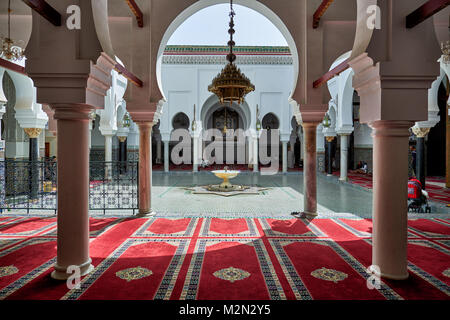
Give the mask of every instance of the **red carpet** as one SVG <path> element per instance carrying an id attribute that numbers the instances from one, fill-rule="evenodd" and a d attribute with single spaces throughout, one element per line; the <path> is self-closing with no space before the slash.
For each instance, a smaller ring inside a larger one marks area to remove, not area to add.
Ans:
<path id="1" fill-rule="evenodd" d="M 339 299 L 360 300 L 399 299 L 450 299 L 450 221 L 446 219 L 415 219 L 409 221 L 408 259 L 410 278 L 405 281 L 382 281 L 380 289 L 368 289 L 367 284 L 368 274 L 365 269 L 371 264 L 371 242 L 372 222 L 368 219 L 316 219 L 311 222 L 299 219 L 238 218 L 234 219 L 208 218 L 90 218 L 91 239 L 90 254 L 96 269 L 82 279 L 81 288 L 69 290 L 64 282 L 52 280 L 50 276 L 56 255 L 55 218 L 0 218 L 0 299 L 88 299 L 176 299 L 222 300 L 275 299 Z"/>

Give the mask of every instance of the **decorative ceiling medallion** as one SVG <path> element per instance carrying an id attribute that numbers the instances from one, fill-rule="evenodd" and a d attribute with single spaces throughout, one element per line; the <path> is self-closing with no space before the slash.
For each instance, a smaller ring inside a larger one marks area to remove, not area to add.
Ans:
<path id="1" fill-rule="evenodd" d="M 139 266 L 138 267 L 130 268 L 126 269 L 116 272 L 116 276 L 128 282 L 134 280 L 138 280 L 149 276 L 153 274 L 154 273 L 150 270 Z"/>
<path id="2" fill-rule="evenodd" d="M 231 267 L 223 269 L 222 269 L 215 272 L 212 274 L 216 277 L 223 280 L 229 281 L 232 283 L 236 282 L 234 281 L 242 280 L 250 276 L 250 273 L 246 271 L 237 268 Z"/>
<path id="3" fill-rule="evenodd" d="M 9 265 L 11 266 L 0 267 L 0 278 L 3 277 L 9 276 L 14 274 L 18 273 L 19 269 L 13 265 Z"/>
<path id="4" fill-rule="evenodd" d="M 320 269 L 318 269 L 312 272 L 311 273 L 312 276 L 319 279 L 327 281 L 331 281 L 335 283 L 345 280 L 348 276 L 347 274 L 339 271 L 323 267 Z"/>
<path id="5" fill-rule="evenodd" d="M 442 272 L 442 273 L 444 276 L 449 277 L 450 277 L 450 268 L 447 269 Z"/>

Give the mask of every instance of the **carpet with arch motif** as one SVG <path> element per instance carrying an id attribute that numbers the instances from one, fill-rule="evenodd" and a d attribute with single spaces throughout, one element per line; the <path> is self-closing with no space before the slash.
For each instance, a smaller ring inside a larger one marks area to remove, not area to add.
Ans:
<path id="1" fill-rule="evenodd" d="M 312 221 L 290 217 L 285 219 L 257 218 L 181 218 L 177 217 L 153 218 L 90 218 L 90 254 L 95 270 L 81 279 L 80 288 L 69 289 L 66 282 L 54 280 L 50 277 L 56 258 L 56 218 L 0 216 L 0 299 L 21 300 L 25 299 L 68 300 L 162 299 L 182 300 L 186 299 L 209 300 L 281 300 L 342 299 L 346 300 L 449 299 L 450 289 L 450 219 L 413 219 L 408 221 L 408 261 L 409 279 L 402 281 L 378 280 L 365 271 L 371 265 L 371 243 L 372 221 L 368 219 L 316 219 Z"/>

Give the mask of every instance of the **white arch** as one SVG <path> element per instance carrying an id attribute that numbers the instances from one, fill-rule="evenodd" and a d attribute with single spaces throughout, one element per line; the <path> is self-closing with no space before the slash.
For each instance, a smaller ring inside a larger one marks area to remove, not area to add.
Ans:
<path id="1" fill-rule="evenodd" d="M 428 117 L 427 121 L 416 122 L 415 126 L 422 128 L 431 128 L 435 126 L 440 121 L 438 99 L 438 93 L 440 86 L 442 82 L 445 77 L 445 71 L 441 66 L 440 70 L 440 74 L 437 78 L 432 84 L 430 89 L 428 91 Z"/>
<path id="2" fill-rule="evenodd" d="M 350 133 L 354 130 L 353 125 L 353 103 L 354 89 L 352 83 L 354 73 L 353 69 L 349 68 L 329 81 L 328 82 L 328 88 L 331 96 L 337 105 L 336 116 L 336 124 L 335 128 L 338 133 Z M 352 52 L 350 51 L 343 54 L 331 65 L 330 70 L 331 70 L 346 60 L 350 58 Z"/>
<path id="3" fill-rule="evenodd" d="M 111 135 L 115 134 L 118 128 L 117 124 L 118 120 L 118 110 L 122 103 L 125 92 L 127 88 L 127 84 L 128 80 L 123 76 L 113 69 L 111 72 L 112 80 L 112 84 L 111 88 L 107 91 L 107 95 L 105 97 L 104 110 L 97 110 L 97 114 L 100 115 L 100 130 L 103 135 Z M 119 60 L 118 60 L 121 65 L 123 63 Z"/>
<path id="4" fill-rule="evenodd" d="M 270 111 L 266 112 L 263 116 L 262 114 L 261 120 L 261 123 L 263 127 L 263 122 L 265 117 L 271 115 L 276 119 L 278 123 L 278 127 L 277 129 L 281 131 L 281 123 L 280 119 L 275 112 Z M 266 128 L 261 128 L 264 129 Z"/>
<path id="5" fill-rule="evenodd" d="M 206 128 L 206 122 L 212 114 L 217 110 L 223 106 L 219 101 L 216 95 L 211 95 L 205 102 L 201 108 L 200 114 L 200 118 L 204 128 Z M 238 113 L 242 119 L 245 127 L 241 129 L 245 130 L 250 129 L 251 125 L 251 112 L 249 106 L 245 100 L 241 105 L 234 104 L 231 108 L 228 105 L 227 107 L 234 111 Z"/>
<path id="6" fill-rule="evenodd" d="M 223 3 L 228 3 L 228 0 L 200 0 L 195 3 L 186 9 L 174 19 L 165 32 L 158 51 L 156 69 L 157 83 L 164 100 L 168 101 L 164 95 L 162 84 L 162 59 L 164 51 L 171 36 L 180 25 L 195 13 L 207 7 Z M 295 88 L 296 88 L 299 71 L 299 61 L 296 44 L 291 34 L 280 18 L 270 9 L 258 1 L 252 0 L 235 0 L 235 4 L 241 5 L 247 7 L 256 11 L 264 16 L 275 25 L 284 37 L 290 49 L 293 60 L 293 65 L 294 69 L 293 76 L 293 84 L 291 94 L 291 99 Z"/>
<path id="7" fill-rule="evenodd" d="M 189 117 L 185 112 L 181 111 L 180 111 L 176 113 L 175 113 L 172 118 L 170 123 L 171 127 L 171 131 L 174 130 L 174 121 L 177 116 L 182 115 L 186 117 L 187 119 L 188 125 L 187 129 L 189 129 L 191 121 Z"/>
<path id="8" fill-rule="evenodd" d="M 12 71 L 0 68 L 9 75 L 15 87 L 16 99 L 14 107 L 15 113 L 15 117 L 19 123 L 20 127 L 24 128 L 37 128 L 44 129 L 49 117 L 42 109 L 42 105 L 37 103 L 36 102 L 36 89 L 32 80 L 28 76 Z M 25 60 L 21 60 L 21 64 L 24 64 Z"/>

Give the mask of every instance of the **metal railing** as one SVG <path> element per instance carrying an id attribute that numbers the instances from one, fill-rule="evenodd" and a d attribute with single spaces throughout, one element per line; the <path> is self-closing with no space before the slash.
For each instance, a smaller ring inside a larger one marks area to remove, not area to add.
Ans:
<path id="1" fill-rule="evenodd" d="M 0 212 L 7 210 L 24 211 L 28 213 L 32 210 L 49 211 L 57 211 L 57 162 L 51 159 L 41 161 L 22 161 L 12 160 L 0 161 Z M 121 162 L 117 161 L 108 162 L 98 161 L 90 161 L 89 210 L 101 210 L 105 213 L 114 210 L 131 210 L 134 214 L 138 207 L 138 162 L 130 161 Z"/>

